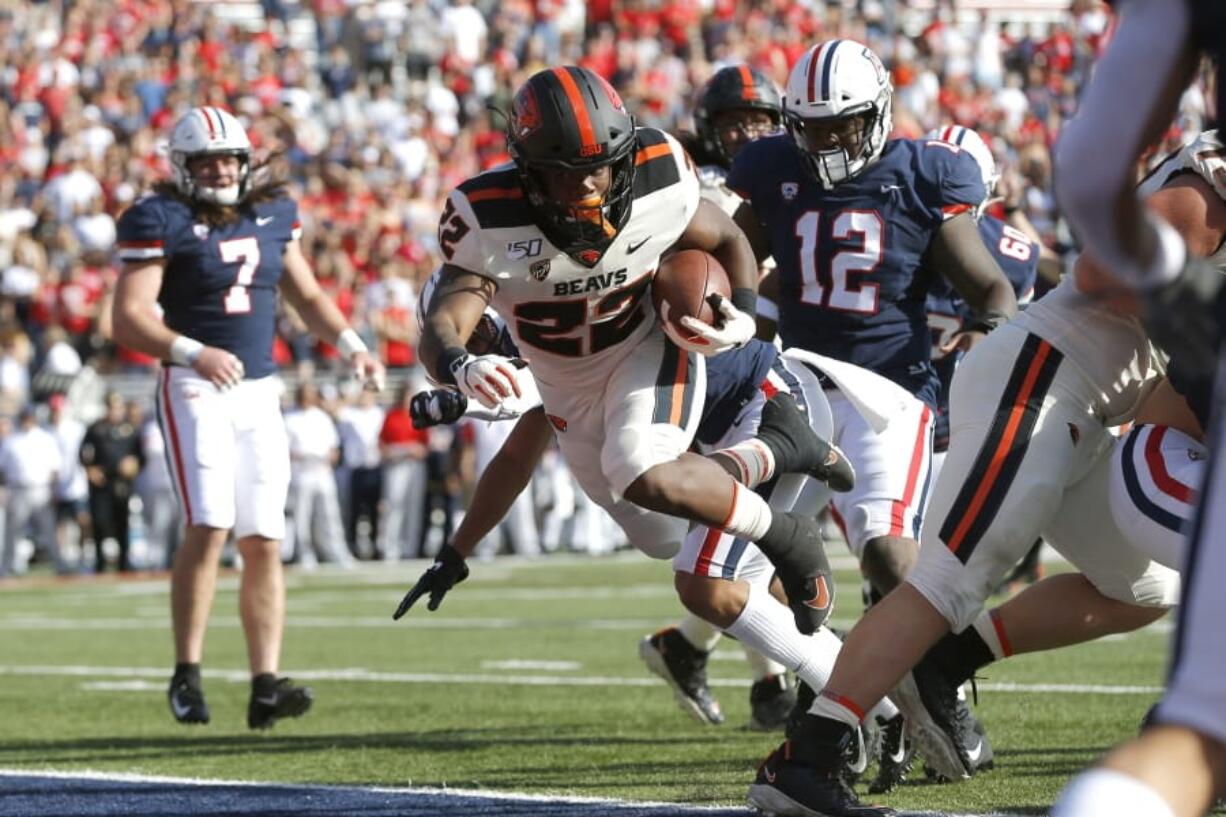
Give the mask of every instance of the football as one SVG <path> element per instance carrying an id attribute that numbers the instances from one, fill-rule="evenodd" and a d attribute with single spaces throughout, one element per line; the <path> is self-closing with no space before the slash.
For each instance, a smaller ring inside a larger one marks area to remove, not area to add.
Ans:
<path id="1" fill-rule="evenodd" d="M 664 328 L 676 338 L 691 340 L 696 336 L 678 322 L 685 316 L 693 317 L 717 327 L 723 319 L 712 307 L 712 296 L 718 294 L 728 298 L 731 294 L 730 282 L 726 272 L 717 259 L 702 250 L 691 249 L 678 251 L 663 258 L 651 284 L 653 304 Z"/>

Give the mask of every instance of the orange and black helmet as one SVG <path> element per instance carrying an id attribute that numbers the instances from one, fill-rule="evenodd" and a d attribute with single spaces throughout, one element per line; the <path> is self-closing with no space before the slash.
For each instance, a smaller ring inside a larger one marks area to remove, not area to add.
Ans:
<path id="1" fill-rule="evenodd" d="M 515 93 L 508 121 L 508 144 L 510 153 L 519 170 L 529 200 L 536 211 L 538 224 L 550 239 L 571 255 L 583 249 L 604 248 L 628 220 L 631 208 L 636 146 L 635 121 L 612 86 L 598 75 L 583 67 L 563 66 L 540 71 L 528 79 Z M 541 179 L 550 172 L 598 168 L 607 165 L 612 166 L 612 184 L 598 206 L 584 207 L 553 201 L 547 196 Z"/>
<path id="2" fill-rule="evenodd" d="M 725 167 L 729 167 L 732 161 L 716 131 L 714 120 L 718 114 L 728 111 L 741 110 L 754 110 L 768 113 L 776 126 L 780 126 L 782 119 L 782 100 L 779 90 L 771 79 L 758 69 L 743 64 L 725 67 L 714 74 L 704 86 L 693 114 L 695 129 L 700 141 L 703 152 L 719 161 Z"/>

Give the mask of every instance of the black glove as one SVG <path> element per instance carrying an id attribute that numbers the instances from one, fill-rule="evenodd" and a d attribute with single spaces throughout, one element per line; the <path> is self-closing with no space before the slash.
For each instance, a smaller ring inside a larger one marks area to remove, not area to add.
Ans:
<path id="1" fill-rule="evenodd" d="M 1142 295 L 1144 307 L 1143 321 L 1153 341 L 1179 362 L 1190 373 L 1201 375 L 1215 372 L 1221 336 L 1222 306 L 1226 276 L 1216 267 L 1204 259 L 1190 257 L 1179 277 L 1157 289 Z"/>
<path id="2" fill-rule="evenodd" d="M 447 592 L 455 585 L 463 581 L 470 574 L 464 558 L 448 543 L 439 552 L 434 563 L 422 575 L 413 587 L 404 597 L 393 615 L 394 620 L 401 618 L 423 594 L 429 593 L 428 610 L 434 611 L 438 608 Z"/>
<path id="3" fill-rule="evenodd" d="M 441 424 L 449 425 L 458 421 L 466 412 L 468 403 L 467 397 L 460 392 L 450 389 L 438 389 L 419 393 L 413 396 L 410 405 L 410 412 L 413 428 L 422 429 Z"/>

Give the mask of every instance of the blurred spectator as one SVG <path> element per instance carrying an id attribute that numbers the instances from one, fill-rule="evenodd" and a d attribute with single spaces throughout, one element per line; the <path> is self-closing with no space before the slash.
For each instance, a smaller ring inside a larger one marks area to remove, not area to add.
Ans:
<path id="1" fill-rule="evenodd" d="M 183 524 L 182 513 L 175 495 L 168 464 L 165 441 L 157 417 L 147 417 L 140 427 L 140 442 L 143 464 L 134 486 L 140 499 L 148 551 L 148 566 L 168 570 L 172 566 L 175 552 L 180 544 Z"/>
<path id="2" fill-rule="evenodd" d="M 377 394 L 370 389 L 360 389 L 356 404 L 342 407 L 337 415 L 343 462 L 348 470 L 349 499 L 346 520 L 346 537 L 351 551 L 354 555 L 369 558 L 383 558 L 379 546 L 379 505 L 382 487 L 379 438 L 384 421 L 384 411 L 376 404 Z M 366 524 L 367 538 L 365 542 L 358 542 L 363 520 Z"/>
<path id="3" fill-rule="evenodd" d="M 96 573 L 106 571 L 108 561 L 103 543 L 112 538 L 118 546 L 118 569 L 125 572 L 133 570 L 130 551 L 130 503 L 133 483 L 141 469 L 143 456 L 137 427 L 129 421 L 127 407 L 122 395 L 111 391 L 105 398 L 105 415 L 88 428 L 80 449 L 80 460 L 86 469 L 90 513 L 93 523 Z"/>
<path id="4" fill-rule="evenodd" d="M 424 532 L 423 517 L 426 512 L 426 463 L 428 432 L 412 427 L 409 407 L 412 396 L 418 389 L 406 383 L 401 389 L 397 403 L 386 412 L 379 435 L 379 441 L 382 465 L 382 495 L 384 515 L 380 528 L 381 540 L 380 551 L 386 560 L 420 557 Z"/>
<path id="5" fill-rule="evenodd" d="M 55 534 L 61 556 L 67 562 L 69 553 L 78 553 L 78 559 L 84 552 L 84 544 L 91 536 L 91 524 L 88 505 L 88 485 L 84 468 L 79 459 L 79 454 L 86 430 L 84 424 L 71 415 L 64 394 L 52 394 L 48 401 L 50 413 L 48 427 L 57 444 L 60 464 L 54 489 L 56 529 Z"/>
<path id="6" fill-rule="evenodd" d="M 335 478 L 333 470 L 339 459 L 339 438 L 333 420 L 321 406 L 319 389 L 309 380 L 299 384 L 296 394 L 295 408 L 284 416 L 289 440 L 290 466 L 289 504 L 292 523 L 291 561 L 309 567 L 317 565 L 317 554 L 325 561 L 351 567 L 353 559 L 346 547 Z"/>
<path id="7" fill-rule="evenodd" d="M 24 561 L 18 553 L 18 542 L 29 532 L 37 552 L 47 553 L 58 574 L 67 572 L 69 568 L 63 560 L 55 535 L 54 487 L 62 465 L 57 440 L 39 425 L 36 406 L 28 405 L 20 411 L 17 428 L 0 443 L 0 478 L 4 483 L 6 498 L 6 513 L 0 565 L 0 576 L 8 576 L 26 572 Z"/>

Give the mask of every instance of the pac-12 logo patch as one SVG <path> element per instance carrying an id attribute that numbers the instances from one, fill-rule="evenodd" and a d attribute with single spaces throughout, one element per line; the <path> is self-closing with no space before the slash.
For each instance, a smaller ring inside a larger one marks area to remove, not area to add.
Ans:
<path id="1" fill-rule="evenodd" d="M 783 182 L 781 185 L 781 195 L 785 201 L 791 201 L 795 199 L 799 192 L 799 185 L 795 182 Z"/>
<path id="2" fill-rule="evenodd" d="M 538 282 L 544 281 L 548 276 L 550 272 L 550 265 L 551 263 L 549 259 L 545 259 L 532 263 L 529 268 L 530 275 L 532 279 Z"/>
<path id="3" fill-rule="evenodd" d="M 208 239 L 210 231 L 209 225 L 202 223 L 193 224 L 192 231 L 196 238 L 203 241 Z"/>

